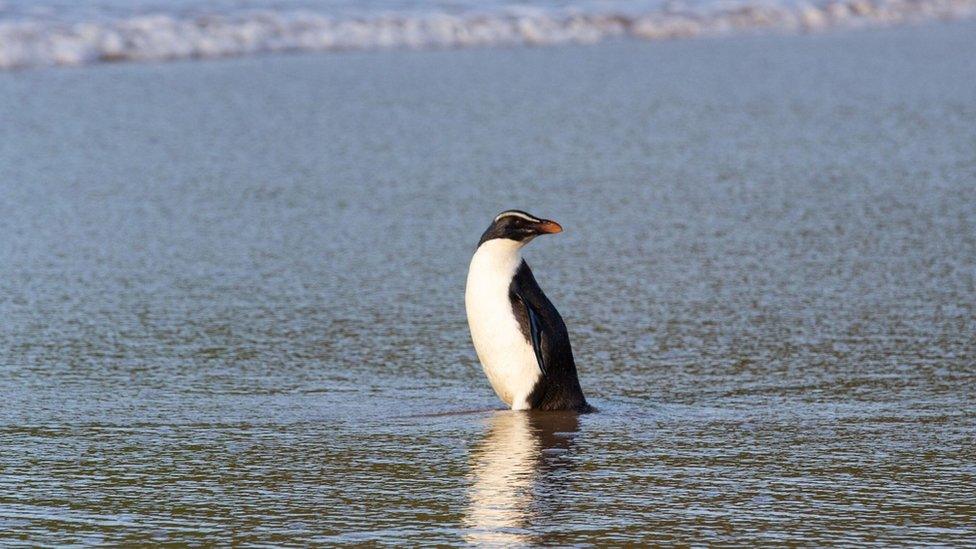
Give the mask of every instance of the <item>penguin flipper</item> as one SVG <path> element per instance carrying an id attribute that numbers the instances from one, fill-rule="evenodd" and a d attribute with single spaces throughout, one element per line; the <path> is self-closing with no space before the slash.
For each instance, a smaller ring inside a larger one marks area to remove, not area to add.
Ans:
<path id="1" fill-rule="evenodd" d="M 543 376 L 547 376 L 547 370 L 542 347 L 542 335 L 541 320 L 537 312 L 524 300 L 522 300 L 529 320 L 531 339 L 533 348 L 538 364 Z"/>
<path id="2" fill-rule="evenodd" d="M 574 361 L 567 332 L 561 316 L 539 287 L 528 265 L 523 261 L 517 270 L 509 289 L 509 295 L 513 311 L 525 338 L 532 346 L 538 365 L 544 377 L 551 380 L 570 381 L 577 384 Z"/>

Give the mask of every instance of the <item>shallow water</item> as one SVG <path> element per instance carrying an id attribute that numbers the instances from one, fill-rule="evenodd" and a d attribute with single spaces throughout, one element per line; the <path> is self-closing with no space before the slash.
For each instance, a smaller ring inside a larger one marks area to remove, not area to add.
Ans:
<path id="1" fill-rule="evenodd" d="M 0 74 L 0 484 L 0 541 L 33 543 L 185 541 L 258 543 L 367 542 L 546 544 L 610 542 L 968 544 L 976 535 L 974 443 L 976 368 L 976 65 L 972 24 L 838 35 L 525 50 L 275 57 L 204 63 L 112 66 Z M 497 210 L 516 206 L 561 221 L 567 232 L 536 240 L 525 250 L 538 279 L 567 319 L 586 393 L 601 412 L 584 416 L 501 412 L 470 347 L 462 303 L 467 262 L 481 232 Z"/>

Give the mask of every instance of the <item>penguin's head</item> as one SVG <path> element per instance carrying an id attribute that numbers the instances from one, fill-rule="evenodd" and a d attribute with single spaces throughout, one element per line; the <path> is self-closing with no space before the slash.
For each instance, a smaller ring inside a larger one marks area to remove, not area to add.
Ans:
<path id="1" fill-rule="evenodd" d="M 554 221 L 538 218 L 521 210 L 508 210 L 498 214 L 482 236 L 478 246 L 489 240 L 496 239 L 506 239 L 518 242 L 524 245 L 540 234 L 552 234 L 562 232 L 562 227 Z"/>

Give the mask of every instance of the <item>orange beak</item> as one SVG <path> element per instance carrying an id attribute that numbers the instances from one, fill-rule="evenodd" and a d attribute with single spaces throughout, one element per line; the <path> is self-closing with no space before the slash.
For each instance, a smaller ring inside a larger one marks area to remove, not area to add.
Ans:
<path id="1" fill-rule="evenodd" d="M 537 230 L 541 233 L 546 234 L 553 234 L 562 232 L 562 228 L 561 225 L 554 221 L 548 220 L 543 220 L 538 226 Z"/>

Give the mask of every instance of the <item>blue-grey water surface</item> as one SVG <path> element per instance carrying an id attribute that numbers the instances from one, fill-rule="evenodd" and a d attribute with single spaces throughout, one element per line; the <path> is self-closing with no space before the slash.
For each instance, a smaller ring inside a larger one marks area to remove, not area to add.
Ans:
<path id="1" fill-rule="evenodd" d="M 656 543 L 971 545 L 976 535 L 976 25 L 958 24 L 844 34 L 534 49 L 295 56 L 0 73 L 0 544 L 186 543 L 297 544 L 356 542 L 533 545 Z M 470 346 L 462 303 L 467 263 L 480 234 L 496 212 L 514 206 L 558 220 L 567 231 L 529 244 L 526 258 L 568 323 L 585 391 L 600 412 L 583 416 L 501 411 Z"/>

